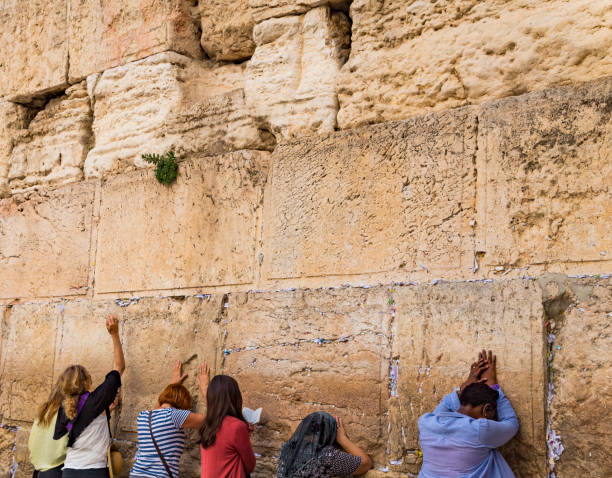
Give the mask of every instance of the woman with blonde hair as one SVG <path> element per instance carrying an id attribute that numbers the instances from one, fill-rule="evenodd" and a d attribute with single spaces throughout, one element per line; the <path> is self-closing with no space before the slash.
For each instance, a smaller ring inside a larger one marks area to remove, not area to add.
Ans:
<path id="1" fill-rule="evenodd" d="M 68 436 L 58 440 L 53 440 L 58 411 L 63 399 L 62 390 L 66 383 L 70 382 L 73 371 L 70 366 L 58 378 L 48 398 L 40 407 L 30 433 L 29 442 L 30 460 L 35 469 L 34 478 L 61 478 L 62 474 L 61 470 L 66 456 Z"/>
<path id="2" fill-rule="evenodd" d="M 67 440 L 68 448 L 62 472 L 62 478 L 109 478 L 107 452 L 111 441 L 109 424 L 110 408 L 116 397 L 121 384 L 121 375 L 125 369 L 125 362 L 119 334 L 118 319 L 110 314 L 106 321 L 106 327 L 113 340 L 115 369 L 107 374 L 105 380 L 93 392 L 89 392 L 92 385 L 91 377 L 85 368 L 79 365 L 69 366 L 64 373 L 65 377 L 59 390 L 60 405 L 58 410 L 53 439 L 58 440 Z"/>

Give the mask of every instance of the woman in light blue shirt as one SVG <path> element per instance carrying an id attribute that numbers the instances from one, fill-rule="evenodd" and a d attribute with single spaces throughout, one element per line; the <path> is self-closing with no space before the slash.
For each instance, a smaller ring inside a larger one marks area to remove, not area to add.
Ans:
<path id="1" fill-rule="evenodd" d="M 424 415 L 419 419 L 420 441 L 423 454 L 423 464 L 418 478 L 514 478 L 514 474 L 500 453 L 496 448 L 506 443 L 517 433 L 519 425 L 516 415 L 509 401 L 497 384 L 495 371 L 496 357 L 489 351 L 488 357 L 484 351 L 479 354 L 479 360 L 473 364 L 468 379 L 460 388 L 460 393 L 454 391 L 446 396 L 433 412 Z"/>

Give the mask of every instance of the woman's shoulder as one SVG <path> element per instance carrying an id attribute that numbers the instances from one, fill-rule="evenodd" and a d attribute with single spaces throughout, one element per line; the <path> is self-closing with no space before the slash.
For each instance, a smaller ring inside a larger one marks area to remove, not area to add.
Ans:
<path id="1" fill-rule="evenodd" d="M 248 429 L 247 424 L 243 421 L 235 417 L 231 416 L 228 415 L 223 419 L 222 426 L 225 427 L 233 429 L 239 429 L 241 428 Z"/>

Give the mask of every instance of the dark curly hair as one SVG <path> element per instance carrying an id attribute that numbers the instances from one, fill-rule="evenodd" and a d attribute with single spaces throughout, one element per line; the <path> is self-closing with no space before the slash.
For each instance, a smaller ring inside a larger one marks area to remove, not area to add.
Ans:
<path id="1" fill-rule="evenodd" d="M 499 392 L 491 388 L 484 383 L 477 382 L 469 385 L 461 392 L 459 398 L 461 405 L 469 405 L 475 407 L 484 404 L 490 404 L 494 407 L 496 407 L 499 396 Z"/>

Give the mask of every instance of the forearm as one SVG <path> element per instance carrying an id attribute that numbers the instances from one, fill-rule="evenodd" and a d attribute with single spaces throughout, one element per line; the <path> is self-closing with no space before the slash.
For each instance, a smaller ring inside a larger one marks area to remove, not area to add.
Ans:
<path id="1" fill-rule="evenodd" d="M 338 443 L 344 450 L 346 452 L 352 455 L 361 457 L 361 463 L 359 467 L 355 472 L 355 474 L 361 474 L 366 472 L 372 467 L 372 463 L 371 459 L 367 453 L 362 449 L 347 438 L 339 439 Z"/>
<path id="2" fill-rule="evenodd" d="M 125 362 L 124 355 L 120 338 L 118 333 L 112 335 L 113 344 L 114 352 L 114 367 L 121 375 L 125 369 Z"/>

